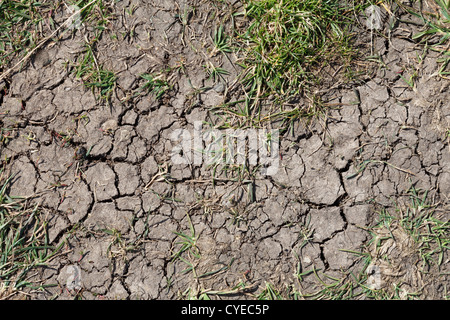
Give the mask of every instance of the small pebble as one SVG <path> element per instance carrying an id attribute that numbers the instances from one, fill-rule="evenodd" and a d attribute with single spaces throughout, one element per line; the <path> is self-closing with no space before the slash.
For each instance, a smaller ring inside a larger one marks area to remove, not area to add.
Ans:
<path id="1" fill-rule="evenodd" d="M 104 122 L 101 127 L 104 132 L 109 133 L 113 132 L 118 128 L 118 124 L 116 120 L 115 119 L 111 119 Z"/>
<path id="2" fill-rule="evenodd" d="M 220 82 L 216 84 L 213 89 L 218 93 L 223 93 L 225 90 L 225 85 L 221 82 Z"/>
<path id="3" fill-rule="evenodd" d="M 86 148 L 82 147 L 80 147 L 76 149 L 75 154 L 75 159 L 78 160 L 84 159 L 86 156 L 87 152 Z"/>

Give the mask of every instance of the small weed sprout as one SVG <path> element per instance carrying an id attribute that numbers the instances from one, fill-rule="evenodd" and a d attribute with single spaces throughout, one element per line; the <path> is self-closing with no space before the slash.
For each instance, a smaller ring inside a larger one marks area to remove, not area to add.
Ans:
<path id="1" fill-rule="evenodd" d="M 212 39 L 213 41 L 214 47 L 210 55 L 212 57 L 216 56 L 219 52 L 224 54 L 232 52 L 232 50 L 229 43 L 230 42 L 230 38 L 224 33 L 224 29 L 223 25 L 220 25 L 218 29 L 215 29 L 213 35 Z"/>
<path id="2" fill-rule="evenodd" d="M 163 79 L 163 75 L 161 74 L 157 76 L 153 76 L 152 74 L 142 74 L 141 77 L 142 79 L 146 80 L 145 84 L 141 87 L 141 91 L 150 92 L 155 95 L 156 99 L 160 99 L 170 88 L 170 86 L 167 80 Z"/>
<path id="3" fill-rule="evenodd" d="M 108 101 L 115 87 L 116 83 L 116 77 L 114 73 L 105 69 L 98 65 L 91 45 L 87 45 L 84 56 L 76 63 L 71 65 L 73 66 L 72 73 L 74 73 L 76 78 L 81 80 L 86 87 L 90 88 L 94 91 L 98 92 L 100 100 Z"/>
<path id="4" fill-rule="evenodd" d="M 214 66 L 211 62 L 209 62 L 205 65 L 203 65 L 209 77 L 209 79 L 212 79 L 214 83 L 221 79 L 224 80 L 223 76 L 226 75 L 230 74 L 229 73 L 228 71 L 222 68 Z"/>
<path id="5" fill-rule="evenodd" d="M 59 251 L 66 241 L 63 241 L 57 246 L 50 245 L 47 229 L 47 222 L 43 218 L 38 206 L 29 206 L 27 197 L 10 197 L 7 193 L 7 187 L 14 177 L 14 175 L 4 179 L 4 172 L 0 169 L 0 180 L 2 184 L 0 190 L 0 300 L 10 298 L 25 288 L 43 289 L 47 285 L 38 285 L 30 281 L 28 275 L 33 268 L 46 265 Z"/>

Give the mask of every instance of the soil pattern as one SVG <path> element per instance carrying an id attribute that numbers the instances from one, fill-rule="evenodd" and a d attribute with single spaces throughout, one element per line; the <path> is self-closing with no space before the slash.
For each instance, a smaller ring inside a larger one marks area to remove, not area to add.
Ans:
<path id="1" fill-rule="evenodd" d="M 218 123 L 212 112 L 215 106 L 239 97 L 240 91 L 231 89 L 239 72 L 235 54 L 211 56 L 211 33 L 219 20 L 225 21 L 242 6 L 239 2 L 224 4 L 173 0 L 131 1 L 117 2 L 109 31 L 118 37 L 102 36 L 97 47 L 97 62 L 116 74 L 116 86 L 109 103 L 100 99 L 67 69 L 67 61 L 74 61 L 84 49 L 85 37 L 91 30 L 84 27 L 40 48 L 27 66 L 2 83 L 0 120 L 3 128 L 10 128 L 8 140 L 1 148 L 1 159 L 8 159 L 10 173 L 17 173 L 10 187 L 10 195 L 33 196 L 48 220 L 50 242 L 56 244 L 65 241 L 64 254 L 38 270 L 36 277 L 44 284 L 58 284 L 43 291 L 32 291 L 33 299 L 71 299 L 76 294 L 67 288 L 67 280 L 76 265 L 81 273 L 81 295 L 87 299 L 171 299 L 191 297 L 206 293 L 215 298 L 243 298 L 259 295 L 269 282 L 278 288 L 290 286 L 303 293 L 315 291 L 320 287 L 314 274 L 306 275 L 300 285 L 294 273 L 314 269 L 338 278 L 345 272 L 362 270 L 363 262 L 352 251 L 361 252 L 371 238 L 367 228 L 373 224 L 380 208 L 394 209 L 405 200 L 411 185 L 427 191 L 443 214 L 449 212 L 450 180 L 450 146 L 446 131 L 450 126 L 450 82 L 438 76 L 437 52 L 427 51 L 408 39 L 415 26 L 400 23 L 385 38 L 359 26 L 360 48 L 375 52 L 383 63 L 373 63 L 371 75 L 353 85 L 336 83 L 325 95 L 331 106 L 325 116 L 310 122 L 297 122 L 293 130 L 281 137 L 279 170 L 275 175 L 265 176 L 257 172 L 250 181 L 235 181 L 222 172 L 213 178 L 213 170 L 206 165 L 176 165 L 171 162 L 171 153 L 176 143 L 169 138 L 176 129 L 194 130 L 195 121 Z M 143 85 L 141 74 L 163 72 L 169 68 L 170 88 L 159 100 L 153 95 L 134 95 Z M 442 297 L 445 285 L 449 287 L 447 252 L 440 273 L 448 276 L 424 278 L 410 288 L 420 288 L 427 298 Z M 203 67 L 210 60 L 229 72 L 218 84 L 209 78 Z M 419 70 L 414 87 L 409 86 L 402 77 L 412 70 Z M 409 268 L 402 254 L 394 249 L 392 260 L 400 259 L 399 268 Z M 188 12 L 188 24 L 180 19 L 179 12 Z"/>

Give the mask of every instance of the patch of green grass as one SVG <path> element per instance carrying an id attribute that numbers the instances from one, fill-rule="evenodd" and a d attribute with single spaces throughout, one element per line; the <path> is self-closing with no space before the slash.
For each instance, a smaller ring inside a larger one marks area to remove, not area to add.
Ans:
<path id="1" fill-rule="evenodd" d="M 442 44 L 447 41 L 450 37 L 450 3 L 445 0 L 435 0 L 431 2 L 433 2 L 437 5 L 432 12 L 417 12 L 408 7 L 407 9 L 410 13 L 422 19 L 422 21 L 426 27 L 425 30 L 415 34 L 412 37 L 413 40 L 422 38 L 425 39 L 435 35 L 440 36 L 438 44 Z"/>
<path id="2" fill-rule="evenodd" d="M 158 99 L 162 98 L 165 93 L 170 90 L 171 87 L 168 81 L 165 79 L 163 74 L 158 74 L 160 75 L 155 76 L 151 74 L 142 74 L 140 77 L 146 81 L 142 87 L 140 88 L 141 92 L 145 92 L 148 93 L 150 92 L 155 95 L 156 99 Z"/>
<path id="3" fill-rule="evenodd" d="M 232 290 L 231 291 L 206 289 L 202 286 L 201 280 L 212 277 L 229 269 L 234 261 L 234 257 L 228 264 L 220 263 L 215 264 L 220 265 L 210 271 L 209 267 L 206 269 L 201 266 L 201 254 L 197 244 L 198 237 L 195 232 L 195 229 L 190 218 L 189 214 L 186 215 L 189 225 L 189 232 L 174 231 L 178 238 L 178 240 L 174 245 L 172 252 L 170 263 L 177 263 L 175 262 L 180 261 L 187 267 L 178 273 L 183 274 L 190 273 L 194 281 L 193 285 L 186 288 L 182 293 L 178 293 L 181 299 L 196 300 L 210 300 L 210 295 L 224 295 L 236 293 L 236 291 Z M 167 288 L 169 288 L 174 280 L 171 276 L 168 280 Z"/>
<path id="4" fill-rule="evenodd" d="M 401 291 L 398 285 L 394 284 L 392 292 L 385 289 L 380 289 L 372 288 L 368 282 L 369 276 L 367 269 L 371 262 L 370 254 L 363 252 L 359 252 L 344 250 L 343 251 L 353 253 L 363 260 L 364 264 L 359 272 L 355 274 L 354 272 L 350 271 L 341 272 L 341 276 L 332 276 L 313 267 L 309 270 L 301 272 L 298 270 L 295 275 L 299 280 L 299 284 L 301 288 L 305 277 L 313 276 L 315 280 L 317 289 L 313 292 L 301 292 L 292 287 L 286 296 L 288 299 L 329 300 L 359 300 L 363 299 L 386 300 L 395 300 L 402 299 Z M 412 298 L 417 295 L 414 292 L 407 297 Z"/>
<path id="5" fill-rule="evenodd" d="M 347 20 L 342 2 L 336 1 L 309 0 L 303 1 L 289 0 L 285 1 L 265 0 L 258 1 L 248 0 L 245 6 L 245 15 L 249 21 L 246 31 L 240 35 L 239 40 L 245 56 L 242 65 L 245 69 L 243 80 L 248 92 L 255 92 L 257 97 L 263 97 L 273 93 L 284 99 L 301 93 L 307 87 L 320 80 L 314 76 L 314 69 L 320 67 L 334 60 L 346 50 L 344 30 Z"/>
<path id="6" fill-rule="evenodd" d="M 443 212 L 437 211 L 436 205 L 429 202 L 427 191 L 420 191 L 413 186 L 408 190 L 409 202 L 401 208 L 398 204 L 395 215 L 384 208 L 379 211 L 376 223 L 371 227 L 367 229 L 370 235 L 369 240 L 359 251 L 341 249 L 341 251 L 353 254 L 357 257 L 356 262 L 361 260 L 357 272 L 350 270 L 342 272 L 341 276 L 331 276 L 317 269 L 313 266 L 311 270 L 302 270 L 300 260 L 295 274 L 301 288 L 306 277 L 313 277 L 318 288 L 313 292 L 299 292 L 292 288 L 288 295 L 283 295 L 289 298 L 341 300 L 370 299 L 381 300 L 404 299 L 421 299 L 424 288 L 420 284 L 422 276 L 430 277 L 436 281 L 442 276 L 441 271 L 447 251 L 450 246 L 450 225 Z M 375 270 L 380 277 L 375 279 L 371 270 Z M 441 298 L 446 298 L 446 292 Z"/>
<path id="7" fill-rule="evenodd" d="M 442 57 L 436 61 L 442 64 L 439 70 L 439 75 L 444 78 L 449 79 L 450 70 L 447 69 L 450 62 L 450 53 L 447 44 L 450 37 L 450 3 L 446 0 L 433 0 L 428 2 L 428 5 L 431 5 L 429 10 L 418 11 L 410 7 L 400 4 L 404 8 L 411 14 L 421 19 L 423 26 L 422 30 L 412 36 L 412 40 L 418 40 L 423 43 L 431 43 L 430 49 L 441 53 Z"/>
<path id="8" fill-rule="evenodd" d="M 226 118 L 227 127 L 262 127 L 270 123 L 284 132 L 292 129 L 295 121 L 306 118 L 308 121 L 319 116 L 326 116 L 326 109 L 323 95 L 332 85 L 354 81 L 362 72 L 355 72 L 356 65 L 350 62 L 359 54 L 352 44 L 354 35 L 351 31 L 351 26 L 354 21 L 354 17 L 368 5 L 360 1 L 350 4 L 344 4 L 339 1 L 308 0 L 304 1 L 288 0 L 280 2 L 273 0 L 245 0 L 242 12 L 233 13 L 231 19 L 235 27 L 234 19 L 241 20 L 229 39 L 222 28 L 216 28 L 213 39 L 215 45 L 212 53 L 216 54 L 221 47 L 230 48 L 238 57 L 236 63 L 243 68 L 238 79 L 240 90 L 244 89 L 240 101 L 229 101 L 210 109 L 214 114 Z M 328 76 L 333 73 L 333 80 Z M 292 109 L 293 100 L 296 107 Z"/>
<path id="9" fill-rule="evenodd" d="M 198 276 L 196 268 L 198 261 L 201 257 L 200 252 L 196 244 L 197 240 L 194 227 L 188 213 L 186 216 L 188 218 L 190 234 L 179 231 L 174 231 L 174 234 L 176 234 L 179 240 L 175 244 L 176 249 L 173 252 L 171 256 L 171 263 L 174 263 L 178 260 L 182 262 L 186 265 L 186 268 L 179 273 L 183 274 L 191 272 L 198 285 L 199 276 Z M 198 289 L 194 289 L 189 287 L 182 295 L 183 299 L 196 299 L 199 295 Z"/>
<path id="10" fill-rule="evenodd" d="M 206 140 L 207 141 L 206 148 L 197 150 L 196 152 L 202 153 L 208 170 L 211 170 L 211 180 L 213 188 L 217 182 L 237 182 L 243 185 L 253 182 L 257 173 L 261 166 L 257 164 L 252 164 L 249 160 L 248 150 L 239 150 L 238 144 L 238 140 L 244 138 L 239 135 L 243 132 L 221 131 L 216 131 L 213 125 L 208 122 L 204 122 L 211 130 Z M 264 141 L 268 154 L 271 154 L 270 147 L 270 135 Z M 254 199 L 253 189 L 249 188 L 250 198 Z"/>
<path id="11" fill-rule="evenodd" d="M 438 267 L 442 266 L 445 251 L 450 248 L 450 225 L 448 220 L 444 221 L 436 216 L 435 205 L 431 204 L 427 197 L 429 192 L 425 191 L 417 190 L 414 186 L 409 190 L 410 204 L 405 211 L 401 213 L 400 220 L 401 225 L 414 241 L 420 257 L 422 261 L 422 269 L 425 270 L 425 267 L 434 265 Z"/>
<path id="12" fill-rule="evenodd" d="M 410 203 L 402 209 L 398 206 L 396 214 L 392 214 L 383 208 L 379 214 L 378 221 L 376 225 L 370 229 L 372 240 L 368 243 L 374 246 L 376 250 L 382 248 L 383 244 L 399 241 L 405 246 L 408 244 L 408 250 L 415 253 L 421 262 L 419 272 L 425 272 L 432 267 L 439 269 L 442 265 L 445 253 L 450 247 L 450 228 L 449 221 L 439 217 L 435 210 L 436 205 L 430 203 L 428 199 L 428 191 L 417 190 L 413 185 L 408 192 Z"/>
<path id="13" fill-rule="evenodd" d="M 441 63 L 441 66 L 439 70 L 439 75 L 444 78 L 449 79 L 450 79 L 448 76 L 450 75 L 450 69 L 448 72 L 448 67 L 450 64 L 450 51 L 447 51 L 443 52 L 443 57 L 438 59 L 437 60 L 438 63 Z"/>
<path id="14" fill-rule="evenodd" d="M 342 278 L 338 278 L 327 275 L 324 272 L 321 277 L 317 269 L 313 269 L 314 274 L 318 280 L 322 287 L 322 288 L 313 294 L 308 296 L 314 299 L 339 300 L 344 300 L 353 299 L 359 296 L 361 293 L 355 292 L 356 285 L 348 275 L 343 276 Z"/>
<path id="15" fill-rule="evenodd" d="M 257 297 L 258 300 L 285 300 L 285 297 L 283 297 L 282 293 L 274 287 L 275 286 L 271 284 L 267 282 L 266 281 L 265 287 L 262 291 Z"/>
<path id="16" fill-rule="evenodd" d="M 15 58 L 22 58 L 13 67 L 4 72 L 1 76 L 2 80 L 14 69 L 23 66 L 36 50 L 48 41 L 57 39 L 68 31 L 71 32 L 81 27 L 83 23 L 89 23 L 95 30 L 95 40 L 99 39 L 103 30 L 105 30 L 110 18 L 109 9 L 104 5 L 102 0 L 80 1 L 75 1 L 66 3 L 44 0 L 37 2 L 26 0 L 5 0 L 0 2 L 0 70 L 8 67 Z M 58 27 L 53 18 L 62 12 L 66 20 L 62 22 Z"/>
<path id="17" fill-rule="evenodd" d="M 0 191 L 0 293 L 0 299 L 7 299 L 18 293 L 25 288 L 38 289 L 42 289 L 45 287 L 37 283 L 33 283 L 28 277 L 31 270 L 39 266 L 43 266 L 51 260 L 65 242 L 56 247 L 49 244 L 47 229 L 47 223 L 43 218 L 37 206 L 30 206 L 27 198 L 17 197 L 10 197 L 7 193 L 7 187 L 13 177 L 5 179 L 2 170 L 0 179 L 2 184 Z"/>
<path id="18" fill-rule="evenodd" d="M 185 5 L 183 9 L 179 7 L 178 8 L 178 12 L 175 16 L 175 17 L 180 24 L 181 24 L 182 28 L 180 35 L 181 43 L 182 41 L 183 46 L 186 46 L 184 39 L 186 32 L 186 31 L 189 27 L 189 24 L 192 17 L 195 12 L 196 8 L 191 6 Z M 171 28 L 173 24 L 172 24 L 165 30 L 167 31 Z"/>
<path id="19" fill-rule="evenodd" d="M 172 262 L 178 259 L 182 259 L 182 255 L 186 252 L 190 257 L 200 258 L 200 253 L 196 245 L 197 238 L 195 234 L 195 230 L 190 218 L 189 215 L 186 215 L 189 222 L 190 235 L 182 232 L 176 231 L 173 232 L 179 237 L 180 241 L 175 244 L 178 248 L 171 256 Z"/>
<path id="20" fill-rule="evenodd" d="M 98 62 L 96 56 L 96 46 L 110 22 L 112 18 L 109 8 L 100 0 L 88 2 L 87 0 L 74 2 L 74 5 L 78 7 L 87 7 L 81 12 L 80 22 L 92 26 L 94 31 L 89 40 L 86 37 L 86 42 L 84 54 L 78 57 L 77 61 L 71 64 L 72 72 L 76 78 L 81 80 L 86 87 L 91 89 L 98 94 L 99 99 L 109 102 L 109 100 L 116 86 L 116 76 L 114 72 L 106 69 Z M 87 6 L 90 3 L 92 4 Z"/>
<path id="21" fill-rule="evenodd" d="M 81 13 L 81 23 L 85 23 L 94 27 L 97 32 L 97 36 L 100 37 L 102 32 L 106 30 L 108 25 L 112 21 L 113 17 L 111 13 L 111 9 L 107 1 L 99 0 L 94 1 L 84 0 L 79 0 L 77 1 L 73 1 L 72 4 L 80 8 L 87 6 Z M 92 3 L 89 5 L 87 4 Z"/>
<path id="22" fill-rule="evenodd" d="M 225 26 L 221 25 L 219 27 L 215 29 L 212 38 L 213 44 L 214 46 L 212 52 L 210 53 L 211 57 L 215 56 L 219 53 L 223 53 L 223 54 L 232 52 L 232 50 L 230 44 L 230 37 L 225 34 L 224 27 Z"/>
<path id="23" fill-rule="evenodd" d="M 120 231 L 114 228 L 110 229 L 103 229 L 102 231 L 108 235 L 111 236 L 111 240 L 107 248 L 107 254 L 110 258 L 115 259 L 120 258 L 127 261 L 127 252 L 133 252 L 139 249 L 140 245 L 140 240 L 139 238 L 132 242 L 128 241 L 121 233 Z"/>
<path id="24" fill-rule="evenodd" d="M 43 38 L 42 29 L 46 23 L 51 23 L 51 17 L 44 21 L 50 11 L 55 4 L 50 1 L 43 1 L 39 2 L 28 0 L 4 0 L 0 2 L 0 68 L 6 66 L 14 58 L 16 54 L 24 55 L 35 47 L 39 39 Z"/>
<path id="25" fill-rule="evenodd" d="M 404 76 L 400 74 L 400 76 L 403 80 L 411 89 L 415 89 L 415 80 L 417 77 L 418 75 L 416 70 L 414 73 L 408 76 Z"/>
<path id="26" fill-rule="evenodd" d="M 206 63 L 208 64 L 203 65 L 209 77 L 209 79 L 212 79 L 214 83 L 221 79 L 223 80 L 223 76 L 229 74 L 229 72 L 223 68 L 214 66 L 211 62 Z"/>
<path id="27" fill-rule="evenodd" d="M 98 94 L 99 99 L 108 101 L 116 85 L 116 77 L 114 72 L 105 69 L 97 63 L 92 46 L 88 44 L 86 46 L 85 54 L 79 58 L 77 62 L 72 65 L 72 72 L 76 78 L 81 80 L 86 87 L 91 89 Z"/>

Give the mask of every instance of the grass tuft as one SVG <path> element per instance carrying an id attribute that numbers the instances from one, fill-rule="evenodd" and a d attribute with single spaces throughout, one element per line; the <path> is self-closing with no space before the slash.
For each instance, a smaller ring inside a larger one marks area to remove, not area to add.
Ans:
<path id="1" fill-rule="evenodd" d="M 212 38 L 214 46 L 212 51 L 210 55 L 212 57 L 216 55 L 221 52 L 223 54 L 232 52 L 232 50 L 230 46 L 230 37 L 225 34 L 223 25 L 220 25 L 219 28 L 215 29 Z"/>
<path id="2" fill-rule="evenodd" d="M 416 40 L 430 45 L 431 50 L 441 53 L 441 57 L 436 61 L 441 64 L 441 66 L 438 73 L 442 78 L 449 79 L 450 71 L 448 67 L 450 63 L 450 54 L 448 45 L 448 41 L 450 38 L 450 2 L 446 0 L 425 1 L 427 8 L 419 11 L 401 4 L 406 10 L 406 11 L 420 19 L 423 25 L 422 30 L 417 33 L 412 35 L 412 40 Z"/>
<path id="3" fill-rule="evenodd" d="M 17 55 L 24 55 L 35 47 L 39 39 L 43 37 L 42 31 L 44 26 L 52 22 L 51 17 L 45 20 L 44 16 L 51 10 L 50 3 L 45 1 L 39 2 L 28 0 L 4 0 L 0 2 L 0 69 L 8 65 L 11 60 Z"/>
<path id="4" fill-rule="evenodd" d="M 249 21 L 247 31 L 240 35 L 240 40 L 244 46 L 245 57 L 242 64 L 246 70 L 243 82 L 249 91 L 256 91 L 258 96 L 275 93 L 282 96 L 291 96 L 301 93 L 304 88 L 316 81 L 313 72 L 315 68 L 326 64 L 331 52 L 335 53 L 335 48 L 342 48 L 344 44 L 344 34 L 343 29 L 346 20 L 343 10 L 338 1 L 307 0 L 303 1 L 289 0 L 285 1 L 265 0 L 257 1 L 251 0 L 246 3 L 245 14 Z"/>
<path id="5" fill-rule="evenodd" d="M 43 219 L 37 206 L 29 206 L 27 198 L 17 197 L 10 197 L 7 193 L 7 187 L 13 177 L 4 179 L 2 170 L 0 179 L 2 186 L 0 190 L 0 299 L 8 299 L 27 288 L 34 289 L 43 289 L 44 286 L 32 282 L 29 278 L 29 273 L 33 268 L 46 265 L 50 260 L 59 250 L 64 242 L 57 247 L 50 245 L 47 232 L 47 222 Z"/>
<path id="6" fill-rule="evenodd" d="M 145 81 L 144 85 L 140 88 L 141 92 L 146 92 L 146 93 L 150 92 L 158 99 L 162 98 L 166 92 L 170 90 L 171 87 L 168 81 L 163 78 L 163 74 L 159 74 L 158 76 L 155 76 L 151 74 L 142 74 L 140 77 L 145 80 Z"/>

